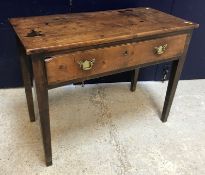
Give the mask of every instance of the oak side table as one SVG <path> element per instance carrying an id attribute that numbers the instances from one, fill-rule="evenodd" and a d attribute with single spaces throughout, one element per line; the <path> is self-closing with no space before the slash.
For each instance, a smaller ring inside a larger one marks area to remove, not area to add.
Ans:
<path id="1" fill-rule="evenodd" d="M 78 82 L 82 82 L 86 80 L 126 71 L 132 70 L 131 91 L 135 91 L 139 70 L 141 67 L 172 61 L 172 68 L 161 118 L 162 122 L 166 123 L 171 106 L 183 66 L 193 30 L 199 25 L 170 15 L 150 8 L 130 8 L 126 9 L 86 13 L 66 14 L 34 17 L 18 18 L 14 18 L 9 20 L 15 31 L 17 40 L 19 47 L 22 72 L 30 119 L 31 122 L 35 121 L 34 106 L 32 91 L 32 82 L 34 79 L 34 86 L 37 98 L 45 154 L 46 166 L 52 165 L 51 137 L 50 128 L 48 90 L 54 88 L 64 85 Z"/>

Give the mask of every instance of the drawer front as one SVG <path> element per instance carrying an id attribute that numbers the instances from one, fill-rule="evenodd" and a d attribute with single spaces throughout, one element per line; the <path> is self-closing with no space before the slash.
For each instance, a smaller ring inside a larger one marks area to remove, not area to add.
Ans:
<path id="1" fill-rule="evenodd" d="M 167 37 L 145 41 L 134 43 L 103 48 L 87 50 L 85 51 L 79 51 L 67 54 L 57 55 L 47 59 L 45 59 L 45 65 L 46 67 L 48 84 L 51 85 L 58 83 L 64 82 L 77 79 L 87 79 L 91 76 L 104 73 L 131 67 L 148 63 L 152 63 L 165 60 L 182 55 L 184 48 L 186 40 L 186 34 L 180 35 Z"/>

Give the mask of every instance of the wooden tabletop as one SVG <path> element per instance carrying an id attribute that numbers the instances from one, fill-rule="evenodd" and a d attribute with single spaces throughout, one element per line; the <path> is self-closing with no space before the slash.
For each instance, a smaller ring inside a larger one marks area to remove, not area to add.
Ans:
<path id="1" fill-rule="evenodd" d="M 68 49 L 101 44 L 148 36 L 158 34 L 192 29 L 198 27 L 198 25 L 150 8 L 133 8 L 131 9 L 124 9 L 107 11 L 83 13 L 73 13 L 56 15 L 18 18 L 13 18 L 9 20 L 25 48 L 28 55 L 34 53 L 40 53 L 46 51 L 58 51 L 64 49 Z"/>

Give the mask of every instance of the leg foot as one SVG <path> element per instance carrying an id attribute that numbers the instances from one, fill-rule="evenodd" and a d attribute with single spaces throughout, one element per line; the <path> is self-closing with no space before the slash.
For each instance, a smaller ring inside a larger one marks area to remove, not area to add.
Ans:
<path id="1" fill-rule="evenodd" d="M 136 69 L 132 71 L 131 80 L 131 85 L 130 89 L 133 93 L 136 89 L 136 87 L 139 74 L 139 68 Z"/>
<path id="2" fill-rule="evenodd" d="M 46 161 L 46 166 L 51 166 L 52 164 L 52 160 L 50 161 Z"/>

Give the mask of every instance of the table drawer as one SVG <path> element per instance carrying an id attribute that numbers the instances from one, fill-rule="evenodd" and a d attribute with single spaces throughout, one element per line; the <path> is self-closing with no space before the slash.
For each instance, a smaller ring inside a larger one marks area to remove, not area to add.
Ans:
<path id="1" fill-rule="evenodd" d="M 149 63 L 165 60 L 175 57 L 180 56 L 183 52 L 186 40 L 186 33 L 181 35 L 173 36 L 156 39 L 145 41 L 128 44 L 89 50 L 73 52 L 73 53 L 58 55 L 52 57 L 45 60 L 45 65 L 46 67 L 48 84 L 51 85 L 72 80 L 84 78 L 86 79 L 90 76 L 122 69 L 144 64 Z"/>

